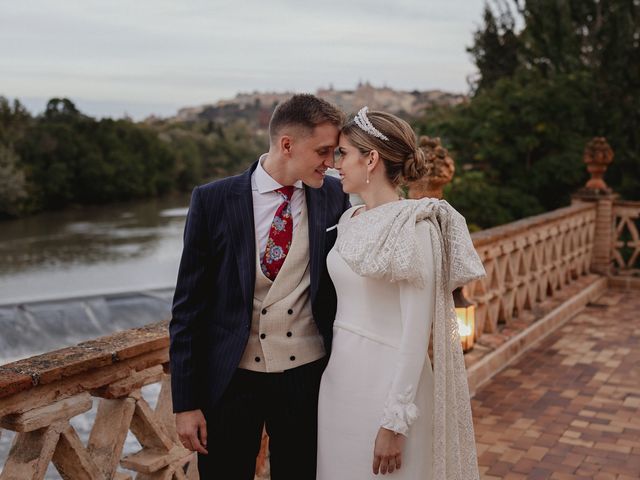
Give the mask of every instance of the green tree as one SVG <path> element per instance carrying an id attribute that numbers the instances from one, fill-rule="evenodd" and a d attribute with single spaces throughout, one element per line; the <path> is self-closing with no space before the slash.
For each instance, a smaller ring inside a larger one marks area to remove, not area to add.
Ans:
<path id="1" fill-rule="evenodd" d="M 447 200 L 464 215 L 467 220 L 470 230 L 474 231 L 500 224 L 508 223 L 520 218 L 530 216 L 540 212 L 539 204 L 535 198 L 511 187 L 502 187 L 488 182 L 484 173 L 479 171 L 462 171 L 454 176 L 452 183 L 446 186 L 444 194 Z"/>
<path id="2" fill-rule="evenodd" d="M 519 59 L 521 71 L 535 71 L 542 80 L 570 87 L 569 82 L 573 81 L 583 97 L 581 110 L 585 120 L 577 125 L 558 121 L 550 126 L 563 134 L 570 135 L 577 132 L 587 139 L 596 136 L 605 136 L 617 154 L 607 176 L 609 183 L 626 198 L 640 200 L 640 3 L 636 0 L 530 0 L 516 3 L 525 28 L 520 33 Z M 568 144 L 566 151 L 580 157 L 583 146 L 578 152 Z"/>
<path id="3" fill-rule="evenodd" d="M 448 193 L 470 212 L 472 223 L 487 226 L 565 205 L 569 202 L 570 194 L 583 185 L 587 177 L 582 157 L 585 145 L 593 136 L 605 136 L 617 154 L 606 176 L 607 182 L 626 199 L 640 199 L 640 3 L 636 0 L 514 0 L 511 7 L 503 2 L 485 6 L 484 25 L 474 34 L 474 44 L 469 50 L 478 68 L 478 76 L 469 102 L 425 117 L 415 123 L 419 133 L 440 135 L 456 160 L 460 177 Z M 481 176 L 466 174 L 470 171 L 481 172 Z M 481 211 L 479 205 L 486 206 L 487 210 Z"/>
<path id="4" fill-rule="evenodd" d="M 79 112 L 74 103 L 70 100 L 66 98 L 52 98 L 47 104 L 44 114 L 45 118 L 60 118 L 77 117 L 81 116 L 80 112 Z"/>
<path id="5" fill-rule="evenodd" d="M 521 46 L 515 27 L 515 19 L 513 13 L 508 4 L 501 2 L 495 2 L 496 13 L 486 3 L 483 14 L 484 27 L 475 32 L 473 45 L 466 50 L 472 55 L 478 70 L 477 78 L 472 83 L 475 91 L 489 88 L 495 84 L 499 79 L 512 76 L 518 66 L 518 56 Z"/>
<path id="6" fill-rule="evenodd" d="M 0 143 L 2 158 L 0 164 L 0 185 L 3 189 L 0 201 L 0 215 L 35 212 L 41 210 L 62 208 L 72 204 L 90 204 L 114 202 L 163 195 L 172 190 L 189 191 L 198 183 L 238 173 L 244 169 L 267 149 L 266 133 L 257 133 L 242 116 L 224 122 L 205 119 L 197 122 L 181 123 L 170 121 L 158 121 L 137 124 L 127 119 L 116 120 L 108 119 L 97 120 L 81 113 L 71 100 L 64 98 L 54 98 L 49 101 L 43 114 L 32 118 L 18 101 L 12 103 L 0 96 Z"/>
<path id="7" fill-rule="evenodd" d="M 158 132 L 159 136 L 171 151 L 176 159 L 176 172 L 177 186 L 184 191 L 190 191 L 197 183 L 240 173 L 256 160 L 260 154 L 266 151 L 268 147 L 268 141 L 265 133 L 257 133 L 242 119 L 225 123 L 207 120 L 201 122 L 187 123 L 163 122 L 152 127 Z"/>
<path id="8" fill-rule="evenodd" d="M 31 202 L 35 210 L 55 208 L 60 208 L 72 203 L 92 204 L 135 199 L 161 195 L 171 190 L 174 184 L 174 157 L 152 129 L 124 120 L 96 120 L 80 113 L 72 102 L 67 99 L 51 99 L 44 114 L 36 120 L 19 144 L 21 156 L 27 169 L 32 195 Z"/>
<path id="9" fill-rule="evenodd" d="M 31 116 L 24 106 L 16 99 L 11 104 L 7 98 L 0 96 L 0 143 L 7 145 L 13 145 L 23 137 L 25 132 L 32 120 Z"/>
<path id="10" fill-rule="evenodd" d="M 26 184 L 24 172 L 18 168 L 19 158 L 15 152 L 10 148 L 0 143 L 0 217 L 17 216 L 21 211 L 22 207 L 22 203 L 27 197 Z"/>

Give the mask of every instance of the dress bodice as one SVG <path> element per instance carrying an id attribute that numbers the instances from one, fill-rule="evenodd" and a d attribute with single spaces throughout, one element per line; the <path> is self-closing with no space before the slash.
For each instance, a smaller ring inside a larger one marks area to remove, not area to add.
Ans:
<path id="1" fill-rule="evenodd" d="M 386 280 L 360 276 L 353 271 L 334 248 L 329 254 L 327 260 L 328 269 L 337 293 L 337 309 L 335 326 L 349 330 L 384 344 L 397 347 L 400 342 L 402 330 L 398 315 L 400 308 L 400 298 L 398 285 L 390 283 Z"/>

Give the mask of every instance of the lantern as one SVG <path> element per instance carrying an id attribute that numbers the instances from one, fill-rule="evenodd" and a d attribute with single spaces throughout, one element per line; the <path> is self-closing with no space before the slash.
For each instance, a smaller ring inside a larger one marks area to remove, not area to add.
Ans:
<path id="1" fill-rule="evenodd" d="M 454 290 L 453 294 L 454 302 L 458 324 L 459 333 L 461 340 L 463 352 L 468 352 L 473 348 L 475 340 L 475 304 L 469 301 L 464 295 L 461 287 Z"/>

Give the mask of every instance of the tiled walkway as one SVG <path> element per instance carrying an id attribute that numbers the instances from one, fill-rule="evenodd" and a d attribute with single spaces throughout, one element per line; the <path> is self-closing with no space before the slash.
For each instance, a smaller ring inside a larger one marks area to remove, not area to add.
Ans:
<path id="1" fill-rule="evenodd" d="M 477 391 L 472 401 L 481 474 L 483 479 L 625 479 L 640 479 L 640 291 L 625 292 L 610 290 L 598 300 Z"/>

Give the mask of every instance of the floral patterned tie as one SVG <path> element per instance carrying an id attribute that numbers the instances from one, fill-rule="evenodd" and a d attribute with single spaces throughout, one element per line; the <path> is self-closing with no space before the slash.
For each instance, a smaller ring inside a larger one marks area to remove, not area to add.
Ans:
<path id="1" fill-rule="evenodd" d="M 261 260 L 261 269 L 265 276 L 271 280 L 274 281 L 284 262 L 290 248 L 292 240 L 293 228 L 292 216 L 290 202 L 294 190 L 294 186 L 286 186 L 275 190 L 283 197 L 283 201 L 276 211 L 270 229 L 264 254 Z"/>

